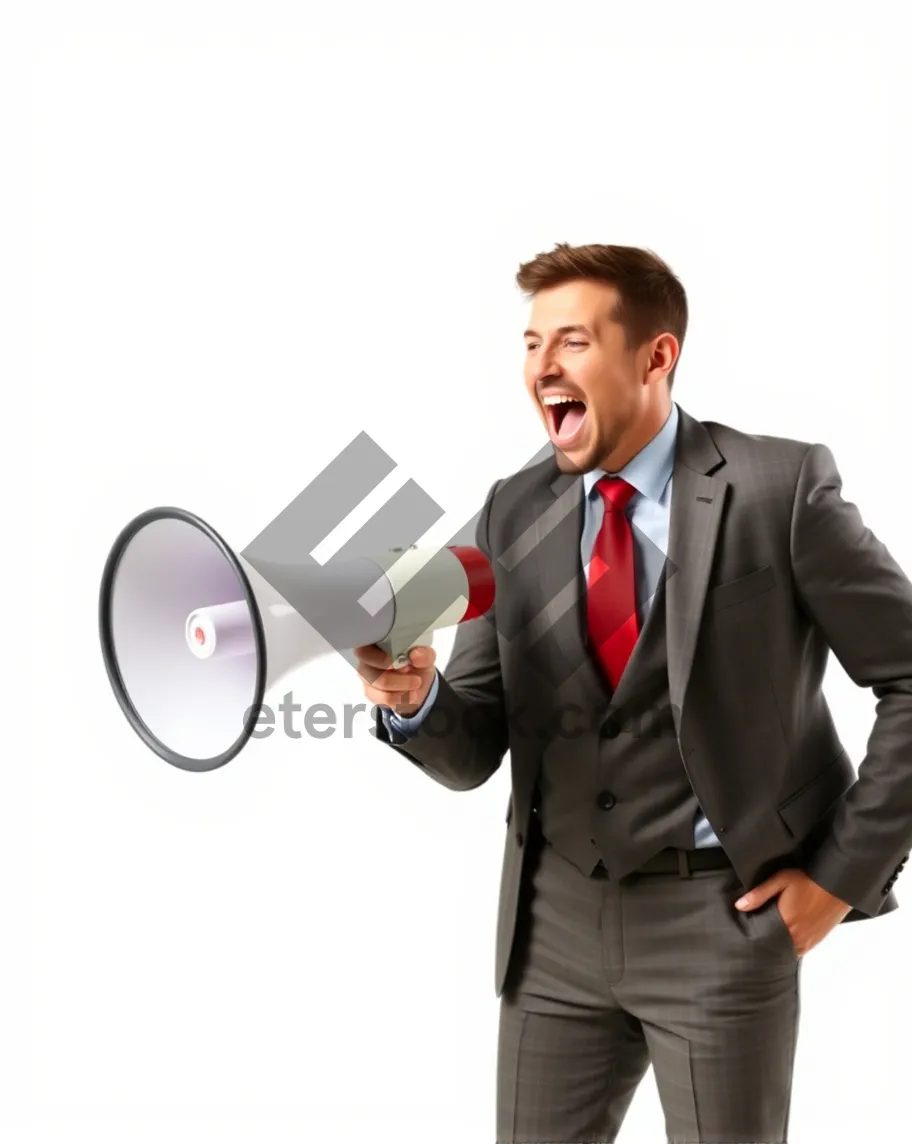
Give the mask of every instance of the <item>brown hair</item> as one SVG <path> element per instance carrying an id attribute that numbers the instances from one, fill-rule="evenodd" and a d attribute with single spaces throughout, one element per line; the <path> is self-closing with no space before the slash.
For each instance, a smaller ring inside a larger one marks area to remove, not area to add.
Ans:
<path id="1" fill-rule="evenodd" d="M 521 265 L 516 276 L 516 284 L 530 296 L 541 290 L 584 278 L 615 286 L 619 298 L 610 318 L 623 326 L 627 351 L 635 350 L 660 333 L 669 332 L 675 336 L 682 351 L 688 318 L 686 291 L 667 264 L 651 251 L 629 246 L 593 244 L 572 247 L 566 243 L 557 243 L 553 251 L 538 254 L 534 259 Z M 680 358 L 681 353 L 666 379 L 670 390 Z"/>

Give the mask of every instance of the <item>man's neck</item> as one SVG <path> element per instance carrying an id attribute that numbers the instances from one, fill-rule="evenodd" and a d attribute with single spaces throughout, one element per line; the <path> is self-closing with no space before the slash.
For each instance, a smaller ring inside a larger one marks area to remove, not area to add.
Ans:
<path id="1" fill-rule="evenodd" d="M 666 408 L 651 412 L 632 429 L 630 435 L 619 443 L 611 456 L 600 461 L 596 467 L 608 473 L 618 473 L 644 448 L 656 437 L 666 423 L 671 412 L 671 402 Z"/>

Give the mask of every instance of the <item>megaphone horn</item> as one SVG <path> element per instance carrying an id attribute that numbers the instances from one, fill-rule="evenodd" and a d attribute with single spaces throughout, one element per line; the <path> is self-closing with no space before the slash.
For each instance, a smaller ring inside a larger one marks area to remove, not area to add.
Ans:
<path id="1" fill-rule="evenodd" d="M 376 643 L 401 665 L 410 647 L 431 642 L 433 631 L 484 615 L 494 601 L 494 571 L 482 551 L 469 546 L 389 548 L 372 556 L 319 565 L 258 559 L 256 565 L 235 552 L 203 519 L 179 508 L 159 507 L 140 514 L 120 531 L 105 562 L 99 596 L 99 630 L 105 668 L 117 701 L 136 733 L 160 757 L 183 770 L 209 771 L 227 763 L 244 747 L 257 723 L 265 697 L 289 672 L 330 652 Z"/>

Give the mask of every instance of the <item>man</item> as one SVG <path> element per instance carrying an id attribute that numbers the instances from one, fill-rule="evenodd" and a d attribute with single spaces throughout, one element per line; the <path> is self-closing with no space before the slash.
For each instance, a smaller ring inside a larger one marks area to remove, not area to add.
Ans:
<path id="1" fill-rule="evenodd" d="M 394 670 L 376 646 L 358 649 L 367 698 L 378 705 L 377 735 L 435 780 L 454 790 L 469 790 L 488 780 L 510 751 L 512 782 L 497 928 L 496 985 L 499 1002 L 497 1141 L 614 1141 L 639 1080 L 652 1063 L 671 1142 L 785 1142 L 798 1020 L 800 959 L 844 919 L 873 917 L 896 908 L 892 887 L 912 845 L 912 584 L 841 492 L 841 478 L 828 447 L 697 421 L 670 398 L 687 322 L 686 294 L 668 266 L 650 252 L 622 246 L 559 246 L 520 268 L 517 282 L 533 299 L 525 360 L 525 384 L 551 438 L 552 456 L 493 484 L 479 517 L 476 542 L 494 564 L 497 592 L 492 613 L 459 626 L 446 672 L 436 670 L 432 648 L 412 650 L 410 667 Z M 871 687 L 879 703 L 866 755 L 854 773 L 821 690 L 829 648 L 858 686 Z"/>

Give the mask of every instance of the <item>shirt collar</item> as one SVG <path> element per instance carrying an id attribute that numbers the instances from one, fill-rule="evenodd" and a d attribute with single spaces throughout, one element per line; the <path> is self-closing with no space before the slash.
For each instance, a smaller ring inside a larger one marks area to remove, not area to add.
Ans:
<path id="1" fill-rule="evenodd" d="M 619 475 L 638 492 L 655 501 L 659 501 L 673 471 L 676 440 L 679 415 L 676 403 L 672 402 L 670 414 L 659 431 L 617 474 L 609 473 L 600 468 L 588 471 L 583 474 L 584 493 L 588 497 L 599 478 L 605 475 Z"/>

